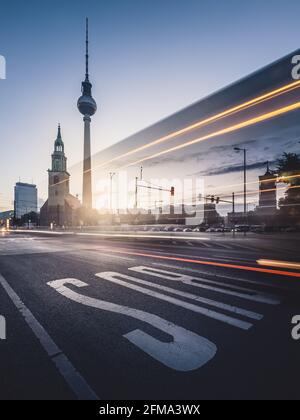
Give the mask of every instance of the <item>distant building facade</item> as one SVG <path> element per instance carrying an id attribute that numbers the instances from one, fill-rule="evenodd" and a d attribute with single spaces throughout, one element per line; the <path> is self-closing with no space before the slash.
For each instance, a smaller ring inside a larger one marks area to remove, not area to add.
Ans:
<path id="1" fill-rule="evenodd" d="M 259 204 L 255 211 L 257 215 L 262 216 L 275 216 L 277 209 L 277 203 L 276 180 L 276 176 L 274 176 L 270 170 L 268 162 L 267 164 L 267 170 L 265 174 L 259 177 Z"/>
<path id="2" fill-rule="evenodd" d="M 14 215 L 14 210 L 7 210 L 9 211 L 1 212 L 0 215 L 0 227 L 6 226 L 7 222 L 7 220 L 13 219 Z"/>
<path id="3" fill-rule="evenodd" d="M 77 198 L 70 194 L 69 189 L 69 185 L 70 175 L 67 171 L 67 159 L 64 152 L 64 144 L 62 139 L 60 126 L 58 126 L 58 133 L 54 145 L 54 151 L 52 155 L 52 162 L 51 169 L 48 170 L 48 199 L 41 208 L 40 215 L 40 222 L 41 226 L 48 226 L 52 223 L 57 226 L 70 226 L 76 224 L 76 210 L 82 206 Z"/>
<path id="4" fill-rule="evenodd" d="M 37 213 L 38 209 L 37 200 L 37 190 L 36 185 L 18 182 L 15 186 L 14 191 L 14 214 L 16 219 L 20 219 L 24 215 L 33 212 Z"/>

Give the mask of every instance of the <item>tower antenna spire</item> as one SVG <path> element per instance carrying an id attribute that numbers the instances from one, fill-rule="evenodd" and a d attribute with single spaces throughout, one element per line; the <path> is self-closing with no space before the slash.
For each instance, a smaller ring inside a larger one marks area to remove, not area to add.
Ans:
<path id="1" fill-rule="evenodd" d="M 89 49 L 88 51 L 89 44 L 88 29 L 89 31 L 88 24 L 88 17 L 86 17 L 86 56 L 85 54 L 86 62 L 86 79 L 88 82 L 89 78 L 89 67 L 88 69 L 89 63 Z"/>

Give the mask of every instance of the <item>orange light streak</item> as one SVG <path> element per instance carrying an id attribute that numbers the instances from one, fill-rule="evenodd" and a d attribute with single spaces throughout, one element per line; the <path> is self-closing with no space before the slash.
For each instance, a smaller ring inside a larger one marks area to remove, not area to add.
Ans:
<path id="1" fill-rule="evenodd" d="M 260 259 L 261 260 L 257 260 L 257 264 L 264 266 L 279 267 L 284 268 L 295 269 L 300 270 L 300 263 L 291 262 L 279 261 L 274 260 Z"/>
<path id="2" fill-rule="evenodd" d="M 119 253 L 128 255 L 137 256 L 147 257 L 157 259 L 176 261 L 196 264 L 226 268 L 255 272 L 284 276 L 300 278 L 300 273 L 296 272 L 284 271 L 280 270 L 268 269 L 257 267 L 248 266 L 233 264 L 222 263 L 216 262 L 199 260 L 188 258 L 175 257 L 158 255 L 156 254 L 139 252 L 131 251 L 124 250 L 110 249 L 111 252 Z"/>

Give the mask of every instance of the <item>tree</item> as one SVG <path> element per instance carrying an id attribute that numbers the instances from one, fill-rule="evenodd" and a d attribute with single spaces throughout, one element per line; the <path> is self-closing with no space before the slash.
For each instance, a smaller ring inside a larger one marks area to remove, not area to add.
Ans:
<path id="1" fill-rule="evenodd" d="M 279 204 L 280 209 L 281 213 L 291 218 L 295 219 L 294 222 L 300 223 L 300 160 L 300 156 L 294 153 L 284 153 L 282 158 L 278 159 L 277 164 L 277 170 L 280 181 L 286 183 L 288 187 L 284 198 L 280 199 Z"/>

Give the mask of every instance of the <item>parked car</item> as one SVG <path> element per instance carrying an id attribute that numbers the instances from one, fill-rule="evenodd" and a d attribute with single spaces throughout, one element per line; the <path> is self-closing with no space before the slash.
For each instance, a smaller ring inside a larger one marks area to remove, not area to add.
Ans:
<path id="1" fill-rule="evenodd" d="M 190 228 L 187 228 L 183 229 L 183 232 L 190 232 L 194 231 Z"/>
<path id="2" fill-rule="evenodd" d="M 193 229 L 193 232 L 205 232 L 207 229 L 208 228 L 202 227 L 197 227 Z"/>
<path id="3" fill-rule="evenodd" d="M 163 230 L 163 231 L 168 232 L 172 232 L 174 229 L 174 227 L 170 226 L 166 226 Z"/>
<path id="4" fill-rule="evenodd" d="M 215 228 L 208 228 L 206 231 L 206 232 L 211 233 L 212 233 L 216 232 Z"/>
<path id="5" fill-rule="evenodd" d="M 230 228 L 224 228 L 223 231 L 223 232 L 227 233 L 225 232 L 230 232 L 233 230 Z"/>
<path id="6" fill-rule="evenodd" d="M 221 227 L 217 228 L 216 227 L 215 232 L 219 233 L 223 233 L 224 232 L 224 228 L 219 228 Z"/>

